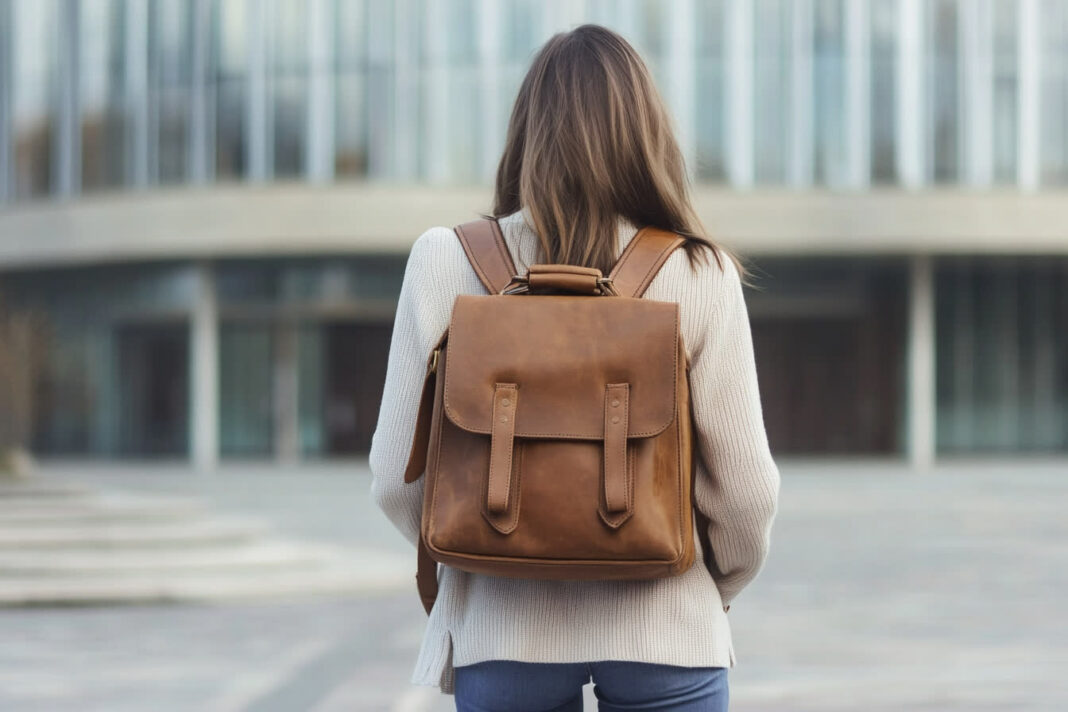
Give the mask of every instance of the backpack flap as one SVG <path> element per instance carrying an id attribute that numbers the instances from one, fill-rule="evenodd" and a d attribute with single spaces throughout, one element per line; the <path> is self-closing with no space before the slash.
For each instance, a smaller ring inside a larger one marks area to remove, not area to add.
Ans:
<path id="1" fill-rule="evenodd" d="M 519 440 L 595 440 L 603 449 L 601 490 L 597 507 L 602 521 L 613 529 L 621 526 L 633 515 L 633 486 L 628 475 L 628 440 L 661 434 L 676 418 L 679 341 L 678 308 L 674 303 L 645 300 L 547 295 L 538 297 L 461 295 L 455 302 L 446 350 L 443 412 L 451 423 L 467 432 L 490 436 L 490 450 L 483 505 L 486 520 L 501 534 L 510 534 L 519 522 L 513 508 L 520 498 L 512 486 L 521 486 L 513 461 Z"/>
<path id="2" fill-rule="evenodd" d="M 566 439 L 604 439 L 605 433 L 603 405 L 608 384 L 629 384 L 630 411 L 626 437 L 647 437 L 662 432 L 675 418 L 678 359 L 678 305 L 668 302 L 548 295 L 532 298 L 520 296 L 494 297 L 463 295 L 456 298 L 446 347 L 449 366 L 445 375 L 444 410 L 450 421 L 469 432 L 491 434 L 496 383 L 515 384 L 524 403 L 515 413 L 515 437 Z"/>

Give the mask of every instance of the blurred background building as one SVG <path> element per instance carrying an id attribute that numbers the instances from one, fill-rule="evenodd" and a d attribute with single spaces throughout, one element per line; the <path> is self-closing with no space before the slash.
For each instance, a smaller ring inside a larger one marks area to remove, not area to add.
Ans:
<path id="1" fill-rule="evenodd" d="M 429 226 L 457 224 L 486 209 L 511 103 L 532 54 L 551 34 L 588 21 L 622 32 L 645 55 L 671 108 L 693 176 L 698 209 L 711 233 L 753 260 L 760 288 L 747 293 L 769 434 L 777 454 L 890 456 L 924 466 L 940 456 L 1068 453 L 1068 0 L 105 0 L 0 0 L 0 298 L 9 310 L 39 314 L 47 332 L 28 407 L 30 449 L 41 456 L 187 458 L 208 469 L 224 457 L 294 460 L 365 452 L 375 425 L 395 303 L 409 246 Z"/>

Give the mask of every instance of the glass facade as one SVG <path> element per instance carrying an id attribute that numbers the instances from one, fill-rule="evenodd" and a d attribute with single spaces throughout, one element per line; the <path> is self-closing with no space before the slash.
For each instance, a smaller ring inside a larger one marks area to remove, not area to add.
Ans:
<path id="1" fill-rule="evenodd" d="M 15 201 L 147 185 L 239 180 L 356 178 L 444 183 L 487 183 L 493 176 L 510 104 L 533 51 L 552 33 L 585 21 L 601 22 L 623 33 L 643 52 L 675 112 L 695 178 L 704 182 L 767 185 L 865 187 L 871 183 L 1065 185 L 1068 173 L 1068 0 L 1039 0 L 1032 14 L 1015 0 L 931 0 L 719 0 L 561 3 L 520 0 L 483 3 L 468 0 L 94 0 L 7 0 L 0 4 L 0 41 L 6 61 L 0 76 L 0 200 Z M 732 125 L 729 116 L 751 117 L 748 125 Z M 752 37 L 731 36 L 740 27 Z"/>
<path id="2" fill-rule="evenodd" d="M 588 21 L 622 32 L 645 56 L 671 111 L 695 182 L 729 189 L 1010 188 L 1063 190 L 1068 184 L 1068 0 L 587 0 L 583 2 L 434 0 L 0 0 L 0 210 L 115 191 L 241 183 L 491 184 L 512 102 L 534 51 L 553 33 Z M 35 399 L 32 448 L 49 455 L 197 457 L 199 441 L 211 456 L 288 459 L 363 452 L 373 433 L 404 255 L 154 261 L 137 264 L 7 269 L 0 274 L 0 297 L 44 315 L 49 345 Z M 917 290 L 917 255 L 763 257 L 757 262 L 761 288 L 748 294 L 769 434 L 780 453 L 901 453 L 910 449 L 918 398 L 908 369 L 932 362 L 934 443 L 939 453 L 1068 453 L 1068 265 L 1065 257 L 934 257 L 933 288 Z M 914 352 L 917 323 L 909 301 L 923 290 L 933 293 L 934 332 L 929 354 Z M 196 426 L 205 412 L 214 414 L 207 439 Z M 838 406 L 821 411 L 830 393 Z"/>
<path id="3" fill-rule="evenodd" d="M 225 260 L 217 263 L 219 448 L 223 457 L 260 457 L 286 453 L 286 446 L 307 457 L 366 451 L 376 419 L 390 336 L 390 319 L 403 274 L 404 256 L 362 257 L 341 256 L 268 260 Z M 41 380 L 37 389 L 32 448 L 37 452 L 50 455 L 186 457 L 190 447 L 192 352 L 190 320 L 197 297 L 196 266 L 185 262 L 44 270 L 3 275 L 3 295 L 13 307 L 39 315 L 46 336 Z M 296 442 L 285 442 L 294 432 Z"/>

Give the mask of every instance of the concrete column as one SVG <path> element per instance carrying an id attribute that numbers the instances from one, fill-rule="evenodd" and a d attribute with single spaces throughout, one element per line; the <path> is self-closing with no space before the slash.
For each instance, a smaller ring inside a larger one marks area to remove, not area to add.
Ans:
<path id="1" fill-rule="evenodd" d="M 694 0 L 674 0 L 669 6 L 667 46 L 668 50 L 667 95 L 673 114 L 679 146 L 691 179 L 696 174 L 697 153 L 696 140 L 696 100 L 697 92 L 696 69 L 696 12 Z"/>
<path id="2" fill-rule="evenodd" d="M 926 181 L 924 128 L 927 113 L 924 99 L 924 88 L 923 73 L 925 59 L 923 21 L 923 5 L 920 0 L 899 0 L 898 13 L 898 49 L 896 63 L 896 125 L 897 135 L 896 159 L 899 183 L 904 187 L 913 189 L 922 187 Z"/>
<path id="3" fill-rule="evenodd" d="M 214 266 L 209 262 L 201 262 L 195 266 L 196 274 L 196 291 L 191 320 L 191 406 L 190 411 L 191 455 L 194 466 L 201 471 L 211 471 L 217 467 L 219 454 L 219 320 Z"/>
<path id="4" fill-rule="evenodd" d="M 493 182 L 504 141 L 505 124 L 508 119 L 501 112 L 501 4 L 496 0 L 480 0 L 477 9 L 479 69 L 479 114 L 477 118 L 481 127 L 479 134 L 481 142 L 478 175 L 482 181 Z"/>
<path id="5" fill-rule="evenodd" d="M 1040 182 L 1041 83 L 1042 79 L 1040 10 L 1038 0 L 1018 0 L 1018 113 L 1017 126 L 1018 148 L 1018 184 L 1021 189 L 1029 191 L 1038 189 Z"/>
<path id="6" fill-rule="evenodd" d="M 326 183 L 332 181 L 335 173 L 335 88 L 333 67 L 335 54 L 335 42 L 333 6 L 328 0 L 309 0 L 307 8 L 307 34 L 309 58 L 309 80 L 306 120 L 306 151 L 305 174 L 310 182 Z"/>
<path id="7" fill-rule="evenodd" d="M 791 4 L 790 74 L 791 80 L 790 107 L 790 141 L 789 145 L 788 174 L 790 184 L 795 187 L 809 187 L 813 181 L 814 122 L 813 115 L 813 88 L 814 84 L 813 65 L 813 9 L 811 0 L 795 0 Z"/>
<path id="8" fill-rule="evenodd" d="M 907 451 L 910 464 L 917 469 L 927 469 L 933 465 L 936 451 L 936 408 L 935 293 L 933 259 L 930 255 L 917 255 L 912 258 L 910 263 L 907 362 L 907 396 L 906 407 L 907 429 Z"/>
<path id="9" fill-rule="evenodd" d="M 125 136 L 127 150 L 125 170 L 127 184 L 144 188 L 149 182 L 149 107 L 148 96 L 149 84 L 148 33 L 149 17 L 148 0 L 127 0 L 125 7 L 124 30 L 124 99 L 128 127 Z"/>
<path id="10" fill-rule="evenodd" d="M 743 189 L 752 187 L 754 180 L 754 135 L 753 130 L 754 106 L 754 74 L 753 49 L 754 13 L 753 0 L 735 0 L 726 7 L 726 20 L 724 24 L 726 55 L 726 155 L 728 181 L 733 187 Z"/>
<path id="11" fill-rule="evenodd" d="M 985 187 L 991 184 L 993 176 L 993 118 L 994 108 L 993 51 L 993 9 L 991 0 L 972 0 L 960 4 L 961 54 L 963 73 L 963 110 L 965 141 L 964 169 L 966 182 L 975 187 Z"/>
<path id="12" fill-rule="evenodd" d="M 191 16 L 191 69 L 188 160 L 190 182 L 195 184 L 209 181 L 214 175 L 214 119 L 213 102 L 209 87 L 209 68 L 211 21 L 212 6 L 210 0 L 193 0 Z"/>
<path id="13" fill-rule="evenodd" d="M 273 404 L 274 422 L 274 446 L 276 459 L 282 462 L 295 463 L 300 457 L 299 416 L 298 396 L 299 384 L 298 354 L 299 348 L 299 332 L 295 321 L 283 319 L 275 324 L 274 343 L 274 400 Z"/>
<path id="14" fill-rule="evenodd" d="M 53 192 L 60 197 L 74 196 L 80 189 L 81 176 L 80 55 L 80 3 L 76 0 L 66 0 L 59 6 L 58 22 L 56 27 L 58 51 L 58 80 L 56 84 L 56 119 L 54 139 L 55 151 L 53 155 Z"/>
<path id="15" fill-rule="evenodd" d="M 847 184 L 849 188 L 860 190 L 869 187 L 871 174 L 871 31 L 870 0 L 847 0 L 845 7 L 846 84 L 845 93 L 846 120 Z"/>

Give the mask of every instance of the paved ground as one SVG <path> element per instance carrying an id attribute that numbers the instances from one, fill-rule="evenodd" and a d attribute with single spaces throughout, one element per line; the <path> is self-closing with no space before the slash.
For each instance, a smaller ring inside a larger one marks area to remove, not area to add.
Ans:
<path id="1" fill-rule="evenodd" d="M 925 474 L 911 473 L 894 464 L 781 462 L 784 486 L 771 559 L 760 579 L 731 609 L 739 665 L 731 674 L 733 709 L 739 712 L 842 710 L 1018 710 L 1068 710 L 1068 516 L 1068 462 L 1053 463 L 956 463 Z M 66 712 L 180 711 L 337 712 L 344 710 L 451 710 L 450 698 L 406 684 L 424 619 L 413 590 L 405 589 L 354 596 L 227 605 L 7 610 L 0 612 L 0 710 Z M 357 462 L 295 468 L 230 466 L 213 477 L 195 476 L 179 468 L 51 465 L 49 474 L 118 487 L 199 494 L 211 498 L 221 510 L 263 515 L 295 534 L 413 556 L 369 502 L 367 466 Z"/>

